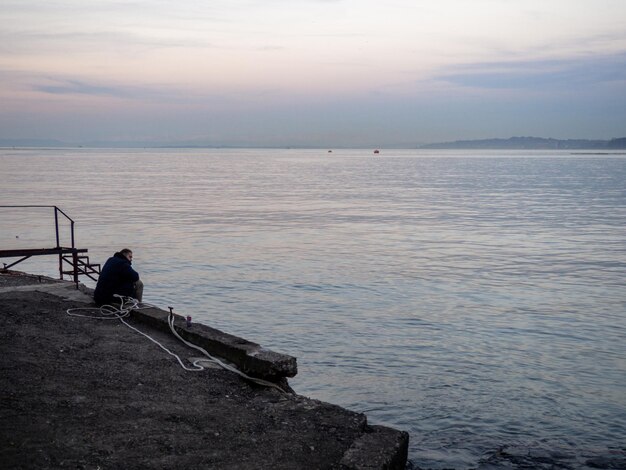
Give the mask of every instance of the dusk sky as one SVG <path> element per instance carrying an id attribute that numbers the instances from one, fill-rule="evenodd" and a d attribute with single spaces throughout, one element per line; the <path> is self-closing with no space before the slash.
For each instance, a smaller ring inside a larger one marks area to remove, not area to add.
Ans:
<path id="1" fill-rule="evenodd" d="M 367 0 L 190 0 L 180 1 L 138 0 L 0 0 L 0 139 L 50 138 L 73 142 L 100 141 L 193 141 L 223 145 L 298 145 L 325 146 L 410 145 L 448 140 L 519 136 L 604 139 L 626 136 L 626 0 Z"/>

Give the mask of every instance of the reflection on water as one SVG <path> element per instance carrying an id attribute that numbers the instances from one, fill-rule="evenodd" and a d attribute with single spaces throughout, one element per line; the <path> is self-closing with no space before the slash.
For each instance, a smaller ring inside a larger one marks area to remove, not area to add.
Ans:
<path id="1" fill-rule="evenodd" d="M 77 221 L 78 245 L 88 247 L 94 261 L 103 261 L 116 250 L 128 245 L 135 250 L 135 265 L 146 283 L 146 299 L 162 306 L 168 305 L 216 327 L 298 357 L 300 373 L 291 383 L 298 392 L 367 413 L 372 422 L 394 426 L 411 432 L 410 458 L 422 468 L 470 468 L 507 448 L 510 455 L 538 448 L 574 467 L 622 448 L 626 431 L 626 292 L 623 286 L 626 269 L 626 159 L 617 156 L 575 157 L 563 153 L 386 151 L 378 158 L 365 151 L 261 150 L 6 150 L 0 151 L 3 185 L 2 204 L 58 204 Z M 30 227 L 24 217 L 2 210 L 1 242 L 8 248 L 46 238 L 45 227 Z M 26 262 L 22 267 L 55 275 L 56 265 L 41 259 Z"/>

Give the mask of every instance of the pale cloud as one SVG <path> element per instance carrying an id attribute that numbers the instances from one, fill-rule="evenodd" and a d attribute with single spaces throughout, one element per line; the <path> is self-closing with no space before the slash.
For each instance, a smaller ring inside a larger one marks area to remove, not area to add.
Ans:
<path id="1" fill-rule="evenodd" d="M 237 133 L 262 139 L 259 129 L 270 129 L 273 136 L 281 133 L 280 128 L 300 137 L 343 134 L 345 141 L 382 129 L 390 137 L 429 141 L 447 133 L 438 127 L 448 126 L 450 138 L 472 137 L 463 132 L 463 124 L 478 133 L 472 115 L 479 115 L 496 129 L 509 122 L 511 134 L 528 134 L 536 115 L 554 116 L 555 130 L 561 120 L 553 111 L 565 106 L 558 96 L 568 94 L 568 113 L 577 102 L 581 110 L 615 101 L 615 95 L 626 95 L 624 81 L 626 34 L 622 23 L 626 13 L 626 2 L 614 0 L 581 1 L 559 0 L 445 0 L 432 1 L 386 0 L 188 0 L 179 3 L 168 0 L 4 0 L 0 5 L 0 82 L 0 137 L 9 137 L 37 120 L 37 109 L 66 115 L 49 127 L 59 132 L 63 122 L 73 122 L 68 113 L 83 112 L 78 128 L 88 136 L 90 122 L 101 136 L 106 122 L 131 113 L 137 130 L 145 120 L 151 129 L 176 129 L 180 136 L 202 134 L 204 121 L 211 123 L 211 132 L 236 137 Z M 611 111 L 614 123 L 625 117 L 623 112 Z M 599 131 L 597 116 L 588 126 Z M 525 104 L 541 94 L 542 102 Z M 585 89 L 578 97 L 570 96 L 576 89 Z M 33 111 L 26 119 L 18 110 Z"/>
<path id="2" fill-rule="evenodd" d="M 449 82 L 460 86 L 493 89 L 521 89 L 554 93 L 556 91 L 570 91 L 574 89 L 607 83 L 626 85 L 626 52 L 614 55 L 592 56 L 577 58 L 507 62 L 498 62 L 470 64 L 449 67 L 447 71 L 435 78 Z"/>
<path id="3" fill-rule="evenodd" d="M 129 90 L 118 88 L 91 84 L 75 80 L 64 80 L 62 81 L 57 81 L 53 84 L 39 85 L 35 85 L 33 88 L 34 91 L 56 95 L 81 95 L 104 96 L 111 96 L 121 98 L 127 98 L 136 95 Z"/>

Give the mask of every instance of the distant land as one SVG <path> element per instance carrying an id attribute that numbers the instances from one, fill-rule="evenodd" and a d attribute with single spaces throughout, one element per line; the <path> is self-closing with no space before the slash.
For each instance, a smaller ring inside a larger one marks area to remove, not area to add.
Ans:
<path id="1" fill-rule="evenodd" d="M 603 150 L 626 149 L 626 137 L 607 140 L 570 139 L 564 140 L 550 138 L 530 137 L 511 137 L 507 139 L 500 138 L 477 140 L 468 140 L 429 144 L 420 146 L 417 148 L 426 149 L 502 149 L 541 150 L 551 149 L 556 150 Z"/>
<path id="2" fill-rule="evenodd" d="M 626 149 L 626 137 L 616 138 L 609 140 L 567 139 L 561 139 L 534 137 L 511 137 L 509 138 L 499 138 L 475 140 L 465 140 L 417 145 L 387 145 L 381 144 L 379 148 L 453 149 L 483 149 L 536 150 L 613 150 Z M 267 146 L 263 146 L 211 143 L 196 141 L 163 142 L 149 141 L 103 141 L 81 142 L 68 142 L 52 139 L 0 139 L 0 147 L 19 148 L 29 147 L 46 148 L 185 148 L 271 148 Z M 310 146 L 294 145 L 287 148 L 321 148 L 318 146 Z M 327 148 L 333 148 L 332 144 Z M 286 146 L 276 146 L 282 148 Z"/>

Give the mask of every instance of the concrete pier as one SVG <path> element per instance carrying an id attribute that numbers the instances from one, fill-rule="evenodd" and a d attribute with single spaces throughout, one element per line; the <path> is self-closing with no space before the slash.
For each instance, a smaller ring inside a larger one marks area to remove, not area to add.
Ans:
<path id="1" fill-rule="evenodd" d="M 297 373 L 297 363 L 295 357 L 277 353 L 263 348 L 257 344 L 196 322 L 188 328 L 185 318 L 175 314 L 175 328 L 184 339 L 207 350 L 210 354 L 221 357 L 235 364 L 237 368 L 248 375 L 272 381 L 278 381 L 283 378 L 294 377 Z M 169 332 L 170 328 L 168 322 L 169 313 L 157 308 L 139 309 L 132 312 L 133 318 L 162 331 Z"/>
<path id="2" fill-rule="evenodd" d="M 0 274 L 0 452 L 3 468 L 87 468 L 344 469 L 404 469 L 407 459 L 408 433 L 368 423 L 366 416 L 334 405 L 250 383 L 232 372 L 212 367 L 200 372 L 185 372 L 174 358 L 117 320 L 102 320 L 68 316 L 67 308 L 94 307 L 87 289 L 77 290 L 73 284 L 30 275 Z M 195 322 L 189 329 L 180 316 L 174 324 L 182 337 L 235 364 L 247 374 L 285 384 L 297 371 L 296 358 L 263 349 L 259 345 Z M 136 311 L 127 321 L 187 361 L 199 355 L 172 336 L 167 325 L 167 312 L 156 308 Z"/>

